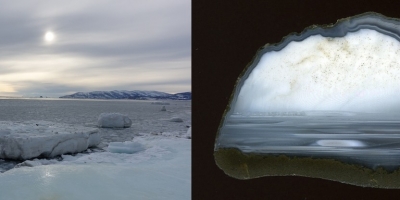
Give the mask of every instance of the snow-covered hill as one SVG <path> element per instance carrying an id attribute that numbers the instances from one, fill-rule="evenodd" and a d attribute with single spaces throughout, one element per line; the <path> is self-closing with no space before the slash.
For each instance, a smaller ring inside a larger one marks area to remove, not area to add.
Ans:
<path id="1" fill-rule="evenodd" d="M 191 100 L 191 92 L 187 92 L 174 94 L 170 94 L 162 92 L 154 91 L 144 91 L 136 90 L 132 91 L 120 90 L 116 90 L 112 91 L 105 91 L 83 92 L 79 92 L 69 95 L 65 95 L 58 98 L 65 98 L 88 99 L 134 99 L 143 100 L 154 99 L 177 100 Z"/>

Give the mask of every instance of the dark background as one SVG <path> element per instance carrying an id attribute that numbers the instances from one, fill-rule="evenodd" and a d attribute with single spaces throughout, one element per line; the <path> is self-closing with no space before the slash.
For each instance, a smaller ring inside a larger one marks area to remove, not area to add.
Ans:
<path id="1" fill-rule="evenodd" d="M 239 75 L 245 67 L 252 59 L 258 49 L 265 44 L 279 42 L 285 36 L 292 32 L 301 32 L 305 28 L 314 24 L 327 24 L 334 23 L 339 19 L 371 11 L 377 12 L 389 17 L 400 18 L 400 4 L 396 1 L 332 1 L 328 0 L 306 1 L 228 0 L 200 0 L 192 2 L 192 48 L 193 106 L 192 191 L 193 199 L 205 200 L 210 199 L 226 200 L 235 199 L 387 199 L 400 199 L 400 190 L 394 190 L 365 188 L 319 179 L 300 177 L 266 177 L 244 181 L 228 177 L 216 166 L 213 155 L 214 140 L 223 113 L 227 105 L 235 83 Z"/>

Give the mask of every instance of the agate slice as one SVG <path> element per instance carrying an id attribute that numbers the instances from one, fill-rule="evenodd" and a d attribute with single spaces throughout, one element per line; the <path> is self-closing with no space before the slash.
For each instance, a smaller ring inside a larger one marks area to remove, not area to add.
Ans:
<path id="1" fill-rule="evenodd" d="M 286 37 L 278 44 L 268 44 L 261 48 L 253 60 L 246 68 L 239 78 L 220 125 L 216 139 L 214 156 L 217 164 L 226 174 L 239 179 L 247 179 L 265 176 L 280 176 L 295 175 L 327 179 L 361 186 L 387 188 L 400 188 L 400 20 L 370 12 L 339 20 L 335 25 L 315 26 L 308 27 L 300 34 L 292 34 Z"/>

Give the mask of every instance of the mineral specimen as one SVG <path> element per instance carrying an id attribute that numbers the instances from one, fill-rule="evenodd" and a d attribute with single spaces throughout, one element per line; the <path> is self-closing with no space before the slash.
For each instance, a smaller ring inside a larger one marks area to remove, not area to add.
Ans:
<path id="1" fill-rule="evenodd" d="M 214 155 L 218 166 L 231 176 L 241 179 L 246 179 L 271 175 L 297 175 L 328 179 L 363 186 L 389 188 L 400 188 L 400 24 L 400 20 L 386 17 L 380 14 L 370 12 L 340 20 L 335 24 L 331 25 L 307 27 L 301 34 L 292 34 L 286 37 L 278 44 L 267 44 L 258 51 L 256 56 L 239 78 L 219 128 L 216 140 Z"/>

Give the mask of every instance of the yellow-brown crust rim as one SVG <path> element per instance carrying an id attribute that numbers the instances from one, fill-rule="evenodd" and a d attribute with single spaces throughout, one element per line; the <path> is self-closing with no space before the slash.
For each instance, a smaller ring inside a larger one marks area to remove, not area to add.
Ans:
<path id="1" fill-rule="evenodd" d="M 290 157 L 283 155 L 278 156 L 270 155 L 260 155 L 249 153 L 250 154 L 243 153 L 239 150 L 234 148 L 228 148 L 224 149 L 219 149 L 214 152 L 214 155 L 216 163 L 227 175 L 239 179 L 248 179 L 266 176 L 301 176 L 326 179 L 364 187 L 387 188 L 400 188 L 400 170 L 389 172 L 381 168 L 374 170 L 360 166 L 351 164 L 347 164 L 333 159 L 317 159 L 306 157 Z"/>

